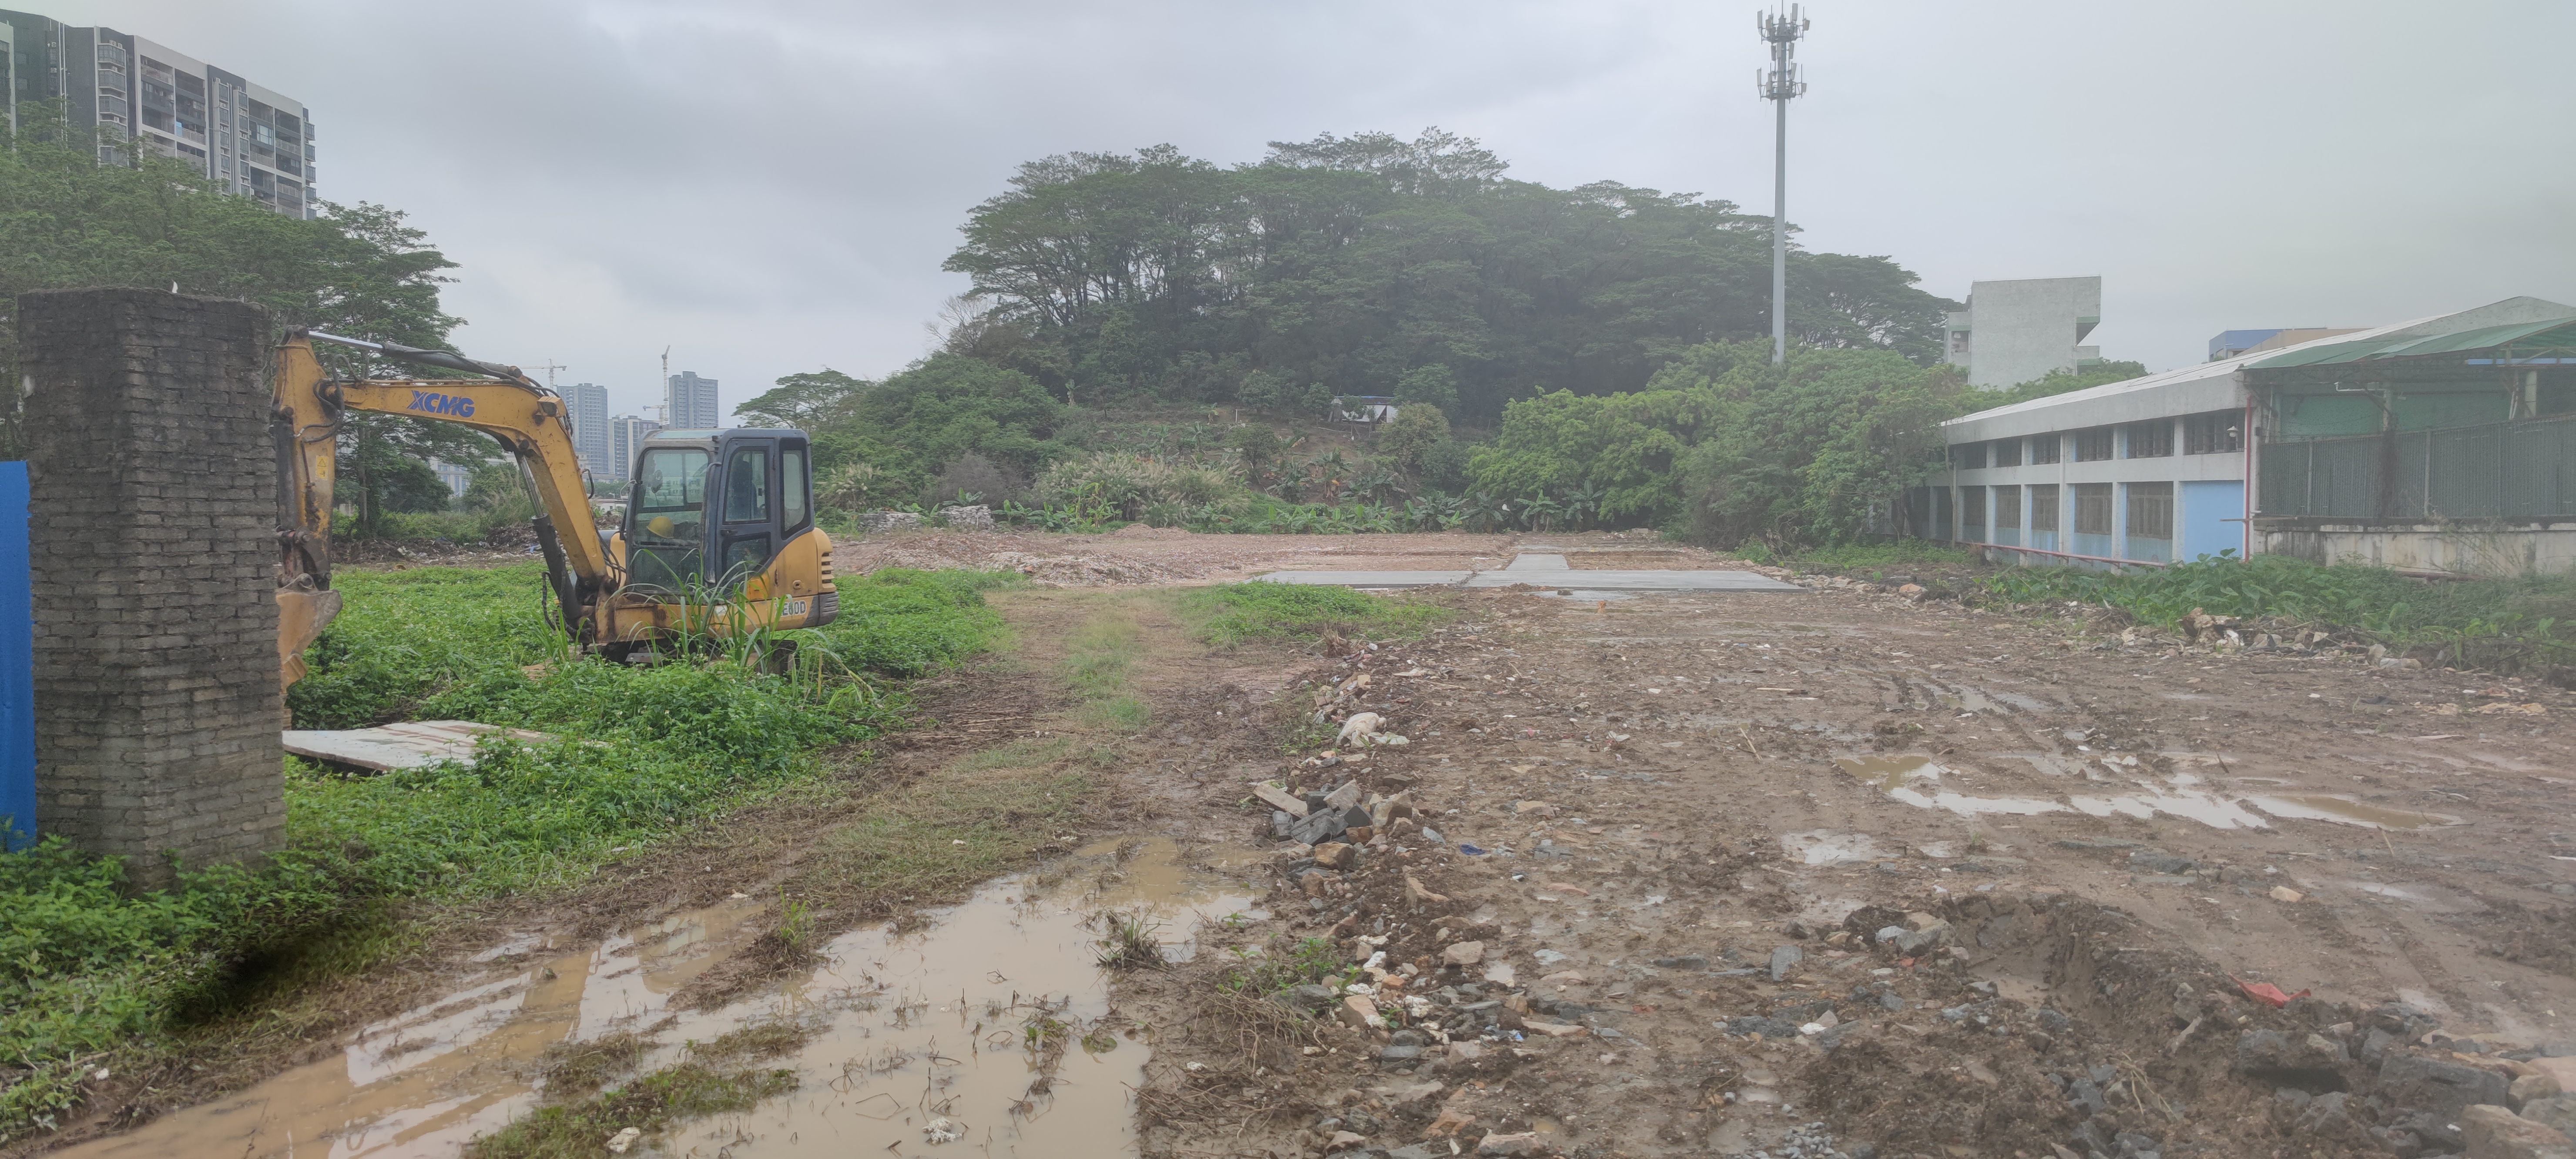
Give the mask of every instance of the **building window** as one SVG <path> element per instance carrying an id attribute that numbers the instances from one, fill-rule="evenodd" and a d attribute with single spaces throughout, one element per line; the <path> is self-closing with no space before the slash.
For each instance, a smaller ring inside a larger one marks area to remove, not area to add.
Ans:
<path id="1" fill-rule="evenodd" d="M 2168 457 L 2174 454 L 2174 423 L 2170 420 L 2156 420 L 2131 424 L 2127 428 L 2128 458 L 2141 458 Z"/>
<path id="2" fill-rule="evenodd" d="M 1986 488 L 1982 486 L 1960 487 L 1959 509 L 1963 537 L 1976 538 L 1986 525 Z"/>
<path id="3" fill-rule="evenodd" d="M 2074 437 L 2075 449 L 2074 460 L 2080 462 L 2109 460 L 2114 457 L 2115 431 L 2110 426 L 2075 432 Z"/>
<path id="4" fill-rule="evenodd" d="M 1951 448 L 1951 465 L 1953 469 L 1979 469 L 1986 466 L 1986 448 L 1984 443 L 1967 443 L 1955 445 Z"/>
<path id="5" fill-rule="evenodd" d="M 2075 509 L 2073 534 L 2108 536 L 2112 533 L 2113 518 L 2112 505 L 2113 501 L 2112 484 L 2101 483 L 2097 484 L 2079 484 L 2075 486 Z"/>
<path id="6" fill-rule="evenodd" d="M 2053 533 L 2059 530 L 2060 488 L 2056 485 L 2034 485 L 2029 488 L 2029 525 L 2031 531 Z"/>
<path id="7" fill-rule="evenodd" d="M 2172 539 L 2173 484 L 2169 482 L 2127 484 L 2128 538 L 2167 540 Z"/>
<path id="8" fill-rule="evenodd" d="M 2060 435 L 2054 432 L 2040 436 L 2036 436 L 2031 439 L 2028 460 L 2033 465 L 2057 464 L 2060 460 Z"/>
<path id="9" fill-rule="evenodd" d="M 1996 467 L 2016 467 L 2022 464 L 2022 441 L 2018 439 L 1997 440 L 1992 447 L 1992 465 Z"/>
<path id="10" fill-rule="evenodd" d="M 2022 520 L 2021 490 L 2020 486 L 1994 486 L 1993 491 L 1993 524 L 1999 530 L 2014 530 L 2020 528 Z"/>
<path id="11" fill-rule="evenodd" d="M 2244 447 L 2241 411 L 2216 411 L 2185 418 L 2185 454 L 2201 454 L 2241 452 Z"/>

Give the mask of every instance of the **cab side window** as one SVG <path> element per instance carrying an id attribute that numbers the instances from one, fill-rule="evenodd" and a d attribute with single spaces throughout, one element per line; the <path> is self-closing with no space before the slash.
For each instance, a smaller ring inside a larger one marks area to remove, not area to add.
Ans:
<path id="1" fill-rule="evenodd" d="M 791 530 L 801 525 L 807 517 L 810 482 L 807 472 L 807 450 L 800 445 L 781 448 L 781 498 L 784 525 Z"/>
<path id="2" fill-rule="evenodd" d="M 736 452 L 731 459 L 726 481 L 726 522 L 767 521 L 770 509 L 768 454 L 767 449 L 744 449 Z"/>

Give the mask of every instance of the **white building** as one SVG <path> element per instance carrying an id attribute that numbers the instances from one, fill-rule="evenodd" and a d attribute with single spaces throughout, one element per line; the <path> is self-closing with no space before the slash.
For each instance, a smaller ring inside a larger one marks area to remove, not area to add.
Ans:
<path id="1" fill-rule="evenodd" d="M 701 377 L 691 370 L 670 376 L 666 386 L 667 392 L 664 422 L 669 428 L 686 429 L 714 429 L 723 426 L 718 393 L 718 380 Z"/>
<path id="2" fill-rule="evenodd" d="M 2099 347 L 2079 345 L 2101 320 L 2101 278 L 2085 277 L 1973 282 L 1966 310 L 1947 313 L 1944 361 L 1966 367 L 1970 384 L 1981 387 L 2005 387 L 2041 378 L 2053 371 L 2073 371 L 2100 360 Z"/>
<path id="3" fill-rule="evenodd" d="M 1906 513 L 1917 536 L 1976 544 L 2024 563 L 2157 564 L 2226 552 L 2292 554 L 2324 562 L 2358 561 L 2427 572 L 2462 573 L 2576 564 L 2576 307 L 2524 297 L 2434 318 L 2341 334 L 1971 414 L 1946 423 L 1947 467 L 1907 497 Z"/>
<path id="4" fill-rule="evenodd" d="M 572 385 L 561 391 L 571 419 L 571 432 L 582 467 L 597 479 L 606 480 L 619 477 L 612 469 L 611 417 L 606 387 L 585 382 Z"/>
<path id="5" fill-rule="evenodd" d="M 621 415 L 608 420 L 609 453 L 608 470 L 594 472 L 602 480 L 623 483 L 632 479 L 632 470 L 647 435 L 663 427 L 662 423 L 632 415 Z"/>
<path id="6" fill-rule="evenodd" d="M 10 42 L 7 71 L 13 127 L 17 103 L 61 99 L 75 128 L 101 128 L 114 138 L 140 137 L 162 155 L 190 164 L 228 193 L 249 197 L 289 217 L 313 217 L 317 210 L 314 136 L 311 112 L 300 102 L 153 40 L 111 28 L 70 26 L 38 14 L 0 10 L 0 35 Z M 117 148 L 102 142 L 100 160 L 118 160 Z"/>

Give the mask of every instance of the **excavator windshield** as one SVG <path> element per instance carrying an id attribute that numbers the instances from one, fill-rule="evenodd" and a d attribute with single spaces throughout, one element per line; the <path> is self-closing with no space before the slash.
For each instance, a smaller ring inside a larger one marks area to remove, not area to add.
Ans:
<path id="1" fill-rule="evenodd" d="M 690 447 L 649 448 L 639 458 L 632 524 L 635 535 L 630 546 L 631 583 L 672 593 L 685 590 L 700 573 L 705 540 L 704 514 L 711 453 L 706 449 Z"/>

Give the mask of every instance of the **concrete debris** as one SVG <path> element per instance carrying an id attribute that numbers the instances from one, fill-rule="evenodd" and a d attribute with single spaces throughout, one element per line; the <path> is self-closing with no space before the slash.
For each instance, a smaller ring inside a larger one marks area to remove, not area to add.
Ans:
<path id="1" fill-rule="evenodd" d="M 950 529 L 991 531 L 995 528 L 995 522 L 989 506 L 979 504 L 968 506 L 942 506 L 937 513 Z"/>
<path id="2" fill-rule="evenodd" d="M 614 1154 L 626 1154 L 642 1134 L 640 1128 L 628 1127 L 620 1130 L 606 1142 L 607 1149 Z"/>
<path id="3" fill-rule="evenodd" d="M 924 525 L 924 519 L 916 513 L 897 511 L 860 512 L 855 518 L 855 525 L 860 534 L 878 534 L 892 531 L 918 529 Z"/>

